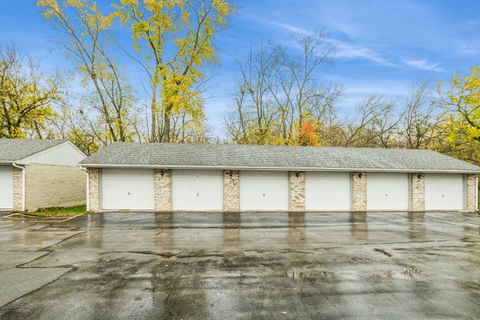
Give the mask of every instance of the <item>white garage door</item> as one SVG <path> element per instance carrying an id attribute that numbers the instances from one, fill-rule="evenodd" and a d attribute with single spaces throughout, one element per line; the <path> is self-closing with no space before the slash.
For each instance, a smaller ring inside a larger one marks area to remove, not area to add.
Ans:
<path id="1" fill-rule="evenodd" d="M 0 209 L 9 209 L 13 208 L 13 172 L 12 167 L 8 166 L 0 166 Z"/>
<path id="2" fill-rule="evenodd" d="M 394 173 L 367 173 L 367 210 L 408 210 L 409 206 L 409 189 L 408 174 Z"/>
<path id="3" fill-rule="evenodd" d="M 120 210 L 124 209 L 131 210 L 154 210 L 154 177 L 153 170 L 133 169 L 103 169 L 102 174 L 102 207 L 106 210 Z"/>
<path id="4" fill-rule="evenodd" d="M 173 170 L 172 176 L 173 210 L 180 210 L 197 211 L 208 210 L 210 211 L 215 210 L 219 211 L 223 210 L 223 171 L 195 170 Z"/>
<path id="5" fill-rule="evenodd" d="M 306 172 L 305 191 L 305 204 L 306 210 L 328 210 L 349 211 L 351 208 L 351 180 L 350 173 L 338 173 L 316 172 Z"/>
<path id="6" fill-rule="evenodd" d="M 288 172 L 251 171 L 240 171 L 240 206 L 241 210 L 258 211 L 288 210 L 289 206 L 289 191 Z"/>
<path id="7" fill-rule="evenodd" d="M 463 175 L 459 174 L 425 174 L 425 210 L 464 210 L 464 182 Z"/>

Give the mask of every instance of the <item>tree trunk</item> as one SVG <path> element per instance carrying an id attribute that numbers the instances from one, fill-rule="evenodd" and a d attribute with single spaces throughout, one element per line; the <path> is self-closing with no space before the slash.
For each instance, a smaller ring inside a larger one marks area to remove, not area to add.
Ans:
<path id="1" fill-rule="evenodd" d="M 162 139 L 162 142 L 167 143 L 169 143 L 171 138 L 171 118 L 170 120 L 171 112 L 171 111 L 173 107 L 170 103 L 165 110 L 164 117 L 164 127 Z"/>
<path id="2" fill-rule="evenodd" d="M 151 131 L 150 142 L 158 142 L 157 137 L 157 131 L 156 133 L 157 128 L 156 123 L 157 125 L 156 117 L 157 111 L 156 104 L 157 106 L 156 95 L 156 86 L 154 86 L 152 92 L 151 112 Z"/>

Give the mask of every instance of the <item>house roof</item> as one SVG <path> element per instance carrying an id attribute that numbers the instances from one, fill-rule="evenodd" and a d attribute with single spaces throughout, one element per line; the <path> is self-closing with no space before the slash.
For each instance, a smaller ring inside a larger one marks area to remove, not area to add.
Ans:
<path id="1" fill-rule="evenodd" d="M 0 139 L 0 163 L 12 163 L 23 159 L 27 157 L 55 146 L 66 142 L 66 140 L 42 140 L 20 139 Z"/>
<path id="2" fill-rule="evenodd" d="M 176 144 L 154 143 L 114 143 L 79 163 L 85 167 L 135 167 L 158 168 L 194 168 L 217 169 L 245 169 L 323 171 L 360 171 L 380 172 L 385 171 L 408 172 L 443 172 L 480 173 L 480 167 L 430 150 L 364 148 L 314 147 L 286 146 L 245 145 L 223 144 Z"/>

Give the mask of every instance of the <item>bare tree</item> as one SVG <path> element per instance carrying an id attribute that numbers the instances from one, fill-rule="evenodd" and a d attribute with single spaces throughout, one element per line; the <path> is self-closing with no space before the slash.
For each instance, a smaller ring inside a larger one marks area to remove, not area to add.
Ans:
<path id="1" fill-rule="evenodd" d="M 395 120 L 393 115 L 395 107 L 394 102 L 380 97 L 371 96 L 366 98 L 358 107 L 357 110 L 359 116 L 352 121 L 343 125 L 341 132 L 343 135 L 343 141 L 340 145 L 347 147 L 392 147 L 395 140 L 396 128 L 400 120 Z"/>
<path id="2" fill-rule="evenodd" d="M 401 124 L 402 128 L 401 133 L 402 144 L 407 148 L 416 149 L 430 148 L 432 141 L 437 135 L 438 127 L 442 118 L 439 111 L 436 107 L 436 101 L 434 101 L 432 97 L 430 84 L 425 81 L 416 81 L 412 86 L 410 94 L 406 101 L 405 108 L 401 116 L 402 121 Z"/>
<path id="3" fill-rule="evenodd" d="M 230 113 L 226 123 L 227 130 L 235 142 L 240 143 L 268 143 L 268 132 L 271 130 L 276 111 L 272 107 L 272 99 L 269 95 L 269 87 L 268 83 L 272 77 L 271 72 L 274 59 L 273 55 L 277 53 L 275 48 L 267 47 L 263 47 L 259 51 L 255 52 L 251 50 L 247 61 L 239 66 L 241 77 L 234 95 L 235 107 Z"/>
<path id="4" fill-rule="evenodd" d="M 226 121 L 226 126 L 232 140 L 239 143 L 256 143 L 295 144 L 300 129 L 306 121 L 314 122 L 316 126 L 326 121 L 331 122 L 334 117 L 334 103 L 341 91 L 338 87 L 322 80 L 320 72 L 322 68 L 328 64 L 333 51 L 331 46 L 326 40 L 323 34 L 318 33 L 296 40 L 301 54 L 293 54 L 284 47 L 273 45 L 262 46 L 259 50 L 252 50 L 246 62 L 240 64 L 240 80 L 236 91 L 234 105 Z"/>

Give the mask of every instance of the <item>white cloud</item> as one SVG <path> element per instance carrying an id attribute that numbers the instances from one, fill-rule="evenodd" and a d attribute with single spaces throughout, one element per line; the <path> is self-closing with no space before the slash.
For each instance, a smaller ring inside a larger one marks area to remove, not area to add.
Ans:
<path id="1" fill-rule="evenodd" d="M 430 62 L 425 59 L 414 59 L 410 60 L 406 59 L 408 60 L 403 60 L 403 63 L 408 66 L 414 68 L 421 70 L 437 72 L 443 72 L 446 71 L 442 68 L 441 68 L 439 63 L 432 63 Z"/>
<path id="2" fill-rule="evenodd" d="M 357 58 L 368 60 L 377 64 L 384 66 L 393 67 L 397 67 L 395 64 L 389 61 L 373 50 L 369 48 L 352 44 L 347 42 L 334 39 L 330 39 L 330 42 L 336 47 L 336 51 L 335 58 L 354 59 L 359 59 Z"/>
<path id="3" fill-rule="evenodd" d="M 334 58 L 353 59 L 362 59 L 370 61 L 382 66 L 397 67 L 396 65 L 389 61 L 373 50 L 369 48 L 353 44 L 333 38 L 329 38 L 328 40 L 335 47 L 336 51 Z M 311 35 L 315 33 L 313 31 L 296 26 L 286 23 L 271 20 L 252 15 L 248 15 L 248 17 L 261 23 L 276 27 L 295 34 L 304 36 L 305 35 Z"/>
<path id="4" fill-rule="evenodd" d="M 310 31 L 299 27 L 294 26 L 289 24 L 278 22 L 269 21 L 269 24 L 271 24 L 281 28 L 287 31 L 301 35 L 310 35 L 314 33 Z"/>
<path id="5" fill-rule="evenodd" d="M 335 47 L 336 51 L 334 58 L 343 59 L 362 59 L 384 67 L 397 68 L 408 67 L 420 70 L 435 72 L 446 72 L 438 63 L 433 63 L 425 59 L 405 59 L 400 62 L 390 60 L 372 47 L 357 44 L 351 41 L 340 40 L 333 38 L 329 38 L 328 41 Z M 281 29 L 287 32 L 302 36 L 314 34 L 314 31 L 284 22 L 276 21 L 254 15 L 248 14 L 248 18 L 252 19 L 276 29 Z M 341 31 L 345 34 L 349 34 L 344 31 Z M 344 26 L 343 30 L 347 29 Z"/>
<path id="6" fill-rule="evenodd" d="M 480 47 L 477 42 L 461 42 L 460 44 L 456 45 L 457 51 L 459 54 L 476 56 L 480 54 Z"/>
<path id="7" fill-rule="evenodd" d="M 369 96 L 379 96 L 388 99 L 403 99 L 409 94 L 409 86 L 407 82 L 397 81 L 393 82 L 386 79 L 382 81 L 370 81 L 366 80 L 362 83 L 345 77 L 345 81 L 346 81 L 343 93 L 337 102 L 338 111 L 340 116 L 350 116 L 354 115 L 358 106 Z"/>
<path id="8" fill-rule="evenodd" d="M 363 78 L 353 78 L 348 75 L 344 75 L 328 74 L 328 78 L 338 84 L 343 88 L 342 97 L 350 98 L 370 96 L 370 95 L 391 96 L 405 96 L 409 94 L 411 87 L 409 79 L 392 78 L 388 76 L 380 78 L 372 78 L 367 76 Z"/>
<path id="9" fill-rule="evenodd" d="M 388 83 L 388 81 L 382 81 L 384 82 L 369 83 L 363 84 L 365 85 L 355 84 L 348 85 L 345 87 L 344 94 L 347 95 L 354 96 L 379 95 L 400 96 L 408 94 L 408 85 L 401 83 L 398 84 Z"/>

